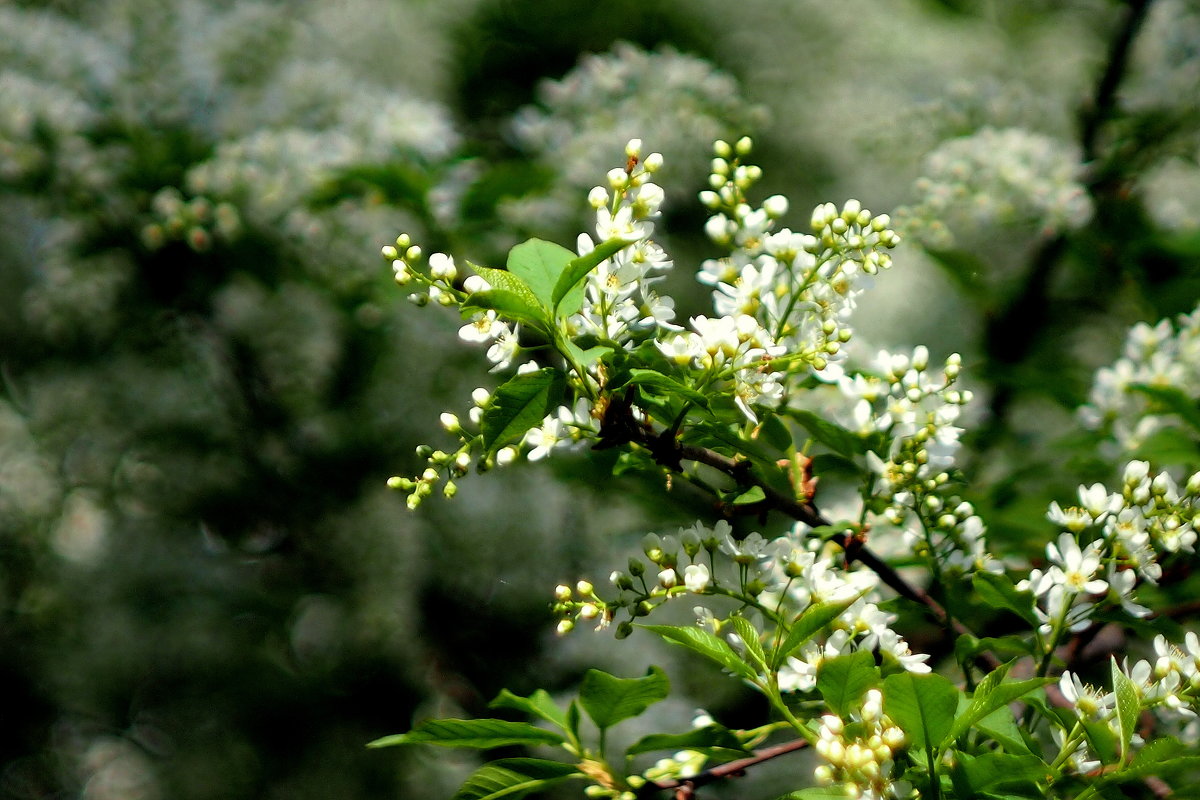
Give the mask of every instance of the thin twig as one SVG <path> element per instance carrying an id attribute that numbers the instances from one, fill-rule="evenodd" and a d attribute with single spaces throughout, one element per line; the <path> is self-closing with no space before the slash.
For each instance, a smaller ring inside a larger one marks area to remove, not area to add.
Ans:
<path id="1" fill-rule="evenodd" d="M 676 800 L 684 800 L 693 796 L 696 788 L 729 777 L 741 777 L 747 769 L 758 764 L 801 749 L 809 744 L 804 738 L 791 741 L 756 751 L 753 756 L 722 764 L 704 771 L 693 777 L 653 783 L 654 787 L 661 790 L 676 790 Z"/>

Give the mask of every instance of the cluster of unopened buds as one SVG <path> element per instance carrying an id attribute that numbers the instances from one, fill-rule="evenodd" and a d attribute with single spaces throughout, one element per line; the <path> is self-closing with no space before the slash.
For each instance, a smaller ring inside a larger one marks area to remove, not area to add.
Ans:
<path id="1" fill-rule="evenodd" d="M 241 220 L 237 209 L 231 204 L 226 202 L 214 203 L 206 197 L 200 195 L 187 200 L 176 187 L 167 187 L 157 193 L 150 204 L 155 220 L 143 227 L 141 234 L 143 245 L 151 250 L 156 250 L 171 242 L 181 241 L 197 253 L 210 250 L 215 240 L 231 241 L 241 229 Z"/>
<path id="2" fill-rule="evenodd" d="M 388 486 L 393 489 L 409 492 L 407 504 L 410 509 L 416 509 L 423 499 L 433 494 L 435 487 L 443 480 L 442 494 L 449 499 L 457 494 L 456 479 L 466 475 L 473 462 L 472 454 L 479 432 L 483 411 L 491 400 L 491 394 L 481 386 L 472 392 L 473 406 L 465 423 L 455 414 L 448 412 L 441 413 L 440 422 L 445 431 L 460 438 L 460 446 L 452 452 L 438 449 L 422 444 L 416 448 L 416 455 L 427 463 L 424 471 L 415 477 L 394 476 L 388 479 Z M 518 451 L 514 446 L 506 446 L 498 450 L 491 458 L 476 462 L 477 469 L 484 470 L 494 465 L 505 466 L 517 459 Z"/>
<path id="3" fill-rule="evenodd" d="M 607 627 L 621 609 L 627 609 L 631 619 L 646 616 L 661 602 L 688 593 L 705 594 L 715 585 L 710 566 L 698 560 L 701 553 L 707 554 L 710 564 L 731 530 L 728 522 L 720 521 L 712 530 L 699 524 L 681 531 L 679 536 L 650 533 L 643 538 L 642 549 L 650 566 L 639 558 L 630 558 L 626 571 L 616 570 L 609 575 L 610 582 L 620 593 L 615 600 L 605 601 L 596 594 L 593 585 L 585 580 L 577 583 L 573 593 L 570 586 L 562 585 L 556 588 L 553 610 L 560 618 L 558 633 L 564 634 L 573 630 L 577 622 L 595 622 L 598 630 Z M 631 622 L 626 621 L 617 625 L 616 636 L 623 639 L 632 632 Z M 761 581 L 751 581 L 741 588 L 748 593 L 761 592 L 765 586 Z M 685 567 L 679 564 L 680 549 L 690 562 Z"/>
<path id="4" fill-rule="evenodd" d="M 823 715 L 814 748 L 826 763 L 818 765 L 814 771 L 815 780 L 822 785 L 840 784 L 847 796 L 869 800 L 880 800 L 890 795 L 892 785 L 891 776 L 895 751 L 903 747 L 907 740 L 906 734 L 883 713 L 883 694 L 875 688 L 866 693 L 859 714 L 848 724 L 836 715 Z"/>
<path id="5" fill-rule="evenodd" d="M 409 295 L 409 300 L 420 307 L 432 302 L 444 306 L 459 305 L 467 294 L 455 286 L 458 270 L 452 257 L 443 253 L 432 253 L 428 260 L 427 271 L 416 268 L 423 255 L 422 248 L 412 243 L 409 234 L 400 234 L 393 245 L 385 245 L 381 251 L 382 256 L 391 262 L 395 282 L 401 286 L 406 286 L 415 281 L 421 284 L 424 290 Z"/>

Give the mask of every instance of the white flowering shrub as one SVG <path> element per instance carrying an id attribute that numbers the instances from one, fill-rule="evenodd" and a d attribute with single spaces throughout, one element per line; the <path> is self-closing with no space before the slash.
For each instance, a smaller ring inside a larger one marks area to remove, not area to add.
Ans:
<path id="1" fill-rule="evenodd" d="M 936 367 L 924 346 L 859 365 L 846 357 L 856 300 L 901 244 L 886 215 L 875 215 L 855 201 L 817 206 L 805 232 L 781 226 L 789 204 L 779 195 L 754 204 L 750 190 L 761 175 L 746 140 L 716 143 L 710 185 L 700 199 L 712 212 L 705 230 L 724 255 L 701 263 L 697 278 L 713 288 L 713 315 L 680 320 L 656 287 L 674 262 L 655 239 L 664 193 L 654 181 L 664 159 L 630 140 L 625 162 L 588 194 L 597 223 L 570 248 L 535 238 L 511 248 L 505 269 L 464 263 L 441 251 L 425 256 L 407 234 L 382 250 L 413 301 L 461 311 L 460 339 L 483 346 L 490 369 L 512 375 L 492 391 L 476 389 L 466 415 L 445 412 L 440 421 L 458 443 L 446 449 L 418 448 L 428 463 L 419 475 L 391 479 L 414 510 L 438 489 L 451 498 L 464 474 L 578 449 L 617 450 L 616 471 L 638 470 L 668 493 L 684 482 L 707 494 L 722 519 L 644 538 L 641 552 L 609 576 L 607 590 L 584 578 L 554 590 L 560 635 L 585 625 L 623 637 L 651 635 L 691 651 L 764 696 L 769 714 L 752 727 L 732 728 L 703 714 L 691 730 L 650 734 L 615 752 L 606 731 L 669 696 L 670 680 L 660 668 L 630 679 L 591 669 L 565 707 L 542 690 L 524 697 L 505 691 L 491 705 L 531 719 L 432 719 L 373 745 L 421 744 L 488 749 L 512 745 L 557 748 L 559 758 L 506 758 L 488 763 L 469 777 L 456 796 L 499 799 L 576 779 L 590 797 L 630 798 L 667 790 L 681 797 L 789 751 L 812 747 L 818 759 L 810 774 L 796 777 L 790 798 L 1110 797 L 1194 768 L 1200 705 L 1200 647 L 1194 633 L 1153 634 L 1152 651 L 1105 655 L 1102 689 L 1084 681 L 1084 648 L 1104 627 L 1156 632 L 1153 607 L 1195 551 L 1200 471 L 1183 481 L 1144 460 L 1129 460 L 1119 486 L 1080 486 L 1077 505 L 1051 504 L 1044 517 L 1057 531 L 1033 565 L 990 549 L 985 523 L 962 494 L 959 416 L 973 393 L 959 387 L 961 359 L 955 354 Z M 1103 371 L 1094 406 L 1119 419 L 1121 388 L 1196 417 L 1182 369 L 1192 316 L 1174 336 L 1168 324 L 1133 331 L 1130 348 L 1161 348 L 1163 364 L 1179 362 L 1177 392 L 1125 366 L 1119 385 Z M 900 619 L 917 606 L 951 643 L 914 648 Z M 845 400 L 841 413 L 815 414 L 804 401 L 823 387 L 834 387 Z M 672 625 L 666 606 L 692 606 L 696 622 Z M 978 625 L 998 625 L 1009 632 L 984 638 Z M 835 497 L 836 519 L 823 512 L 825 495 Z M 782 529 L 765 525 L 773 514 L 789 520 Z"/>

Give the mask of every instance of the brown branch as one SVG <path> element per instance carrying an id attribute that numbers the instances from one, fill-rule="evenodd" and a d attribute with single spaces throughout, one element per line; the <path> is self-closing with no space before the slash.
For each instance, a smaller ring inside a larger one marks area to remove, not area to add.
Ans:
<path id="1" fill-rule="evenodd" d="M 689 800 L 693 797 L 697 788 L 726 778 L 743 776 L 747 769 L 758 764 L 801 749 L 809 745 L 806 739 L 798 739 L 756 751 L 752 756 L 716 766 L 691 777 L 652 783 L 651 786 L 660 790 L 675 790 L 676 800 Z"/>
<path id="2" fill-rule="evenodd" d="M 763 493 L 762 507 L 775 509 L 811 527 L 828 526 L 832 524 L 810 500 L 802 501 L 779 492 L 751 473 L 750 462 L 729 457 L 707 448 L 683 444 L 676 439 L 659 434 L 648 424 L 638 424 L 631 419 L 610 419 L 610 413 L 605 416 L 602 438 L 607 447 L 617 443 L 617 437 L 647 448 L 659 465 L 679 471 L 683 460 L 692 461 L 710 466 L 733 478 L 739 486 L 759 488 Z M 830 537 L 845 551 L 847 564 L 857 561 L 877 574 L 881 581 L 899 595 L 924 606 L 941 626 L 959 635 L 975 635 L 966 626 L 951 616 L 939 602 L 923 589 L 908 582 L 900 574 L 849 532 L 843 532 Z M 993 653 L 985 652 L 977 656 L 978 661 L 990 671 L 1001 665 Z M 621 415 L 630 413 L 627 406 L 620 406 Z M 618 410 L 614 405 L 609 411 Z"/>

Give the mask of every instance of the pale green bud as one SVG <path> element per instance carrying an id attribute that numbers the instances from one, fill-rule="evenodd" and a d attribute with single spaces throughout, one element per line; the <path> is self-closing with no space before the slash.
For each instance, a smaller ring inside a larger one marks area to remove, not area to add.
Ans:
<path id="1" fill-rule="evenodd" d="M 442 494 L 448 499 L 453 498 L 457 493 L 457 485 L 452 481 L 448 481 L 443 487 Z"/>
<path id="2" fill-rule="evenodd" d="M 748 155 L 751 151 L 753 146 L 753 140 L 748 136 L 742 136 L 736 143 L 735 147 L 736 153 L 740 156 Z"/>
<path id="3" fill-rule="evenodd" d="M 455 414 L 447 412 L 443 412 L 439 418 L 442 425 L 448 432 L 454 433 L 460 431 L 461 427 L 459 419 Z"/>
<path id="4" fill-rule="evenodd" d="M 392 245 L 386 245 L 381 249 L 381 253 L 384 259 L 391 261 L 399 258 L 399 253 L 396 247 Z"/>
<path id="5" fill-rule="evenodd" d="M 661 169 L 663 162 L 663 157 L 661 153 L 653 152 L 646 157 L 643 162 L 644 169 L 649 173 L 654 173 Z"/>
<path id="6" fill-rule="evenodd" d="M 420 247 L 416 245 L 412 245 L 406 249 L 404 257 L 406 261 L 416 261 L 421 257 L 422 251 Z"/>
<path id="7" fill-rule="evenodd" d="M 726 142 L 722 140 L 716 140 L 713 149 L 714 154 L 722 158 L 729 158 L 733 153 L 732 147 Z"/>
<path id="8" fill-rule="evenodd" d="M 625 154 L 629 157 L 639 157 L 642 149 L 642 140 L 639 138 L 635 138 L 628 141 L 625 148 Z"/>
<path id="9" fill-rule="evenodd" d="M 411 238 L 407 233 L 403 233 L 398 235 L 395 241 L 397 248 L 402 249 L 407 249 L 411 243 Z"/>

